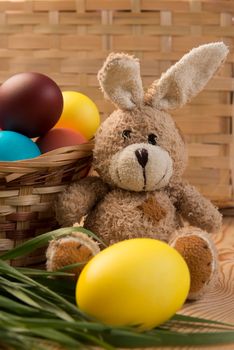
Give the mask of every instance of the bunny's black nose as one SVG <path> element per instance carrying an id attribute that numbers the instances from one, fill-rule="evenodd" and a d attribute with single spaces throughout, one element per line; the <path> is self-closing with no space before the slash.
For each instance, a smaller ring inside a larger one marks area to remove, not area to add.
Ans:
<path id="1" fill-rule="evenodd" d="M 142 148 L 143 149 L 137 149 L 135 152 L 137 159 L 139 163 L 142 167 L 142 168 L 146 168 L 145 167 L 148 161 L 148 151 L 146 149 Z"/>

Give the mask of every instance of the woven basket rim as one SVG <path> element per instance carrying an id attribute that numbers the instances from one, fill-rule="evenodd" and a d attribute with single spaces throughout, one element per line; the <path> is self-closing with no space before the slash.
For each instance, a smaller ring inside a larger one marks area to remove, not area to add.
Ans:
<path id="1" fill-rule="evenodd" d="M 0 172 L 17 172 L 17 170 L 22 171 L 23 169 L 38 168 L 51 167 L 56 166 L 54 167 L 60 166 L 71 163 L 78 159 L 92 156 L 92 151 L 94 147 L 94 141 L 90 141 L 83 144 L 72 146 L 63 147 L 43 154 L 35 158 L 31 159 L 16 161 L 0 161 Z"/>

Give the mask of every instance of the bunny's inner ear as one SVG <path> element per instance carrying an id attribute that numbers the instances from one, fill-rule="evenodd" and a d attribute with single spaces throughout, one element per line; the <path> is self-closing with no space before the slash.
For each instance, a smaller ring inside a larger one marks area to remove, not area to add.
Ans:
<path id="1" fill-rule="evenodd" d="M 195 48 L 185 55 L 183 56 L 181 60 L 171 67 L 163 74 L 159 80 L 154 82 L 146 94 L 145 98 L 145 102 L 158 109 L 171 109 L 181 107 L 201 91 L 225 59 L 228 53 L 228 49 L 224 43 L 220 42 L 216 42 L 200 46 Z"/>
<path id="2" fill-rule="evenodd" d="M 109 98 L 116 106 L 122 109 L 126 110 L 130 110 L 140 105 L 143 101 L 143 95 L 144 95 L 140 73 L 140 67 L 138 59 L 126 54 L 120 53 L 113 53 L 109 55 L 100 71 L 98 73 L 98 78 L 101 88 L 104 93 L 105 97 Z"/>

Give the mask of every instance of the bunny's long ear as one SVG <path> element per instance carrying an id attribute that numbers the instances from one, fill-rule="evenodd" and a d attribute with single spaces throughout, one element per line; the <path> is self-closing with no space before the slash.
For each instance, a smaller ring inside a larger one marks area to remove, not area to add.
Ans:
<path id="1" fill-rule="evenodd" d="M 98 73 L 98 78 L 101 88 L 104 93 L 105 97 L 109 98 L 116 106 L 122 109 L 126 110 L 130 110 L 141 104 L 143 100 L 143 95 L 144 95 L 140 73 L 140 67 L 138 59 L 126 54 L 120 53 L 111 53 L 107 58 L 102 68 Z"/>
<path id="2" fill-rule="evenodd" d="M 228 47 L 222 42 L 216 42 L 214 43 L 206 44 L 193 49 L 181 58 L 181 60 L 171 67 L 163 74 L 159 80 L 154 82 L 146 94 L 145 98 L 145 102 L 158 109 L 171 109 L 181 107 L 193 98 L 197 94 L 201 91 L 209 80 L 214 74 L 226 57 L 228 53 Z"/>

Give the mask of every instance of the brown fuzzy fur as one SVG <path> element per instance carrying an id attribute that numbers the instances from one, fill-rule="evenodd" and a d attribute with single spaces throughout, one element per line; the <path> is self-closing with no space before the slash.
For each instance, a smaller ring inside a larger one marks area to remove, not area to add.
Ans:
<path id="1" fill-rule="evenodd" d="M 74 223 L 81 221 L 82 217 L 86 215 L 101 198 L 105 196 L 108 191 L 108 185 L 103 182 L 100 178 L 96 177 L 88 177 L 83 179 L 67 188 L 58 198 L 57 202 L 55 204 L 56 216 L 57 222 L 64 226 L 73 226 Z"/>
<path id="2" fill-rule="evenodd" d="M 126 191 L 119 189 L 112 189 L 105 197 L 88 215 L 85 221 L 85 227 L 96 233 L 100 237 L 108 244 L 112 244 L 125 239 L 140 237 L 149 237 L 166 241 L 168 241 L 171 234 L 178 226 L 178 222 L 175 211 L 175 208 L 172 204 L 169 198 L 164 191 L 158 191 L 153 194 L 160 206 L 166 213 L 164 217 L 156 223 L 154 218 L 151 217 L 141 209 L 141 206 L 148 201 L 149 196 L 151 197 L 152 193 L 142 193 L 129 192 L 126 196 Z"/>
<path id="3" fill-rule="evenodd" d="M 185 220 L 186 219 L 192 225 L 197 226 L 202 229 L 210 233 L 217 232 L 220 228 L 222 224 L 222 218 L 218 210 L 216 210 L 211 202 L 200 194 L 195 187 L 189 184 L 185 181 L 181 181 L 180 183 L 173 183 L 173 188 L 168 188 L 169 192 L 172 196 L 176 198 L 174 204 Z"/>
<path id="4" fill-rule="evenodd" d="M 62 226 L 71 225 L 85 216 L 84 226 L 96 234 L 108 244 L 112 244 L 121 240 L 137 237 L 148 237 L 173 242 L 173 236 L 177 233 L 175 245 L 190 265 L 192 279 L 190 297 L 200 296 L 213 279 L 215 273 L 201 270 L 204 261 L 216 266 L 216 256 L 215 247 L 211 244 L 205 256 L 201 247 L 204 241 L 209 241 L 208 234 L 196 228 L 192 230 L 192 236 L 185 233 L 185 231 L 191 233 L 191 229 L 185 228 L 181 231 L 182 223 L 181 216 L 191 224 L 208 232 L 218 231 L 221 226 L 221 216 L 216 208 L 193 187 L 181 179 L 187 162 L 187 152 L 185 143 L 174 121 L 167 112 L 161 110 L 161 106 L 172 108 L 183 104 L 198 93 L 212 76 L 227 54 L 227 47 L 221 43 L 214 43 L 194 49 L 176 65 L 165 73 L 159 81 L 154 83 L 143 100 L 138 60 L 123 54 L 111 54 L 99 74 L 100 84 L 105 94 L 120 108 L 115 111 L 103 123 L 96 134 L 93 165 L 100 177 L 89 177 L 71 186 L 59 197 L 57 205 L 57 219 Z M 196 269 L 191 268 L 196 255 Z M 143 158 L 142 153 L 148 153 L 143 164 Z M 190 79 L 189 70 L 193 73 L 193 80 Z M 159 181 L 154 180 L 158 175 Z M 184 238 L 179 242 L 178 237 Z"/>
<path id="5" fill-rule="evenodd" d="M 93 166 L 98 173 L 105 182 L 114 185 L 109 175 L 110 160 L 112 156 L 122 149 L 131 144 L 140 143 L 147 143 L 147 136 L 152 133 L 158 135 L 158 145 L 160 146 L 168 152 L 173 160 L 173 179 L 180 179 L 185 169 L 187 162 L 187 150 L 179 131 L 173 120 L 167 112 L 155 110 L 149 106 L 142 106 L 141 108 L 130 111 L 126 111 L 118 110 L 112 113 L 103 123 L 96 134 L 95 141 Z M 131 139 L 124 139 L 121 132 L 126 129 L 132 130 Z"/>

